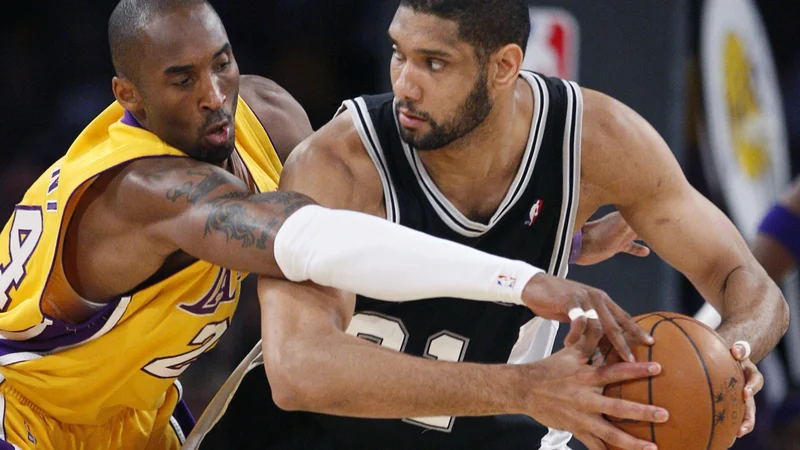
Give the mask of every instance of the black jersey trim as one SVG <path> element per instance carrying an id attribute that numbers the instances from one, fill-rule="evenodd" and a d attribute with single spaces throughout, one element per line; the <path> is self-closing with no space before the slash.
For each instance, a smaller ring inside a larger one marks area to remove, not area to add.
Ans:
<path id="1" fill-rule="evenodd" d="M 568 268 L 568 256 L 571 249 L 571 242 L 578 206 L 580 190 L 580 172 L 583 101 L 579 86 L 573 82 L 562 80 L 565 86 L 567 94 L 567 103 L 563 147 L 563 195 L 561 215 L 553 253 L 548 273 L 562 277 L 566 276 Z"/>
<path id="2" fill-rule="evenodd" d="M 344 102 L 340 111 L 345 108 L 350 112 L 350 116 L 366 150 L 374 164 L 380 177 L 382 183 L 384 194 L 384 200 L 386 212 L 386 219 L 391 222 L 400 223 L 400 211 L 396 192 L 386 158 L 367 106 L 363 98 L 360 97 L 353 100 L 349 100 Z"/>
<path id="3" fill-rule="evenodd" d="M 401 141 L 404 152 L 411 168 L 422 190 L 433 208 L 442 220 L 446 224 L 454 231 L 466 237 L 478 237 L 491 230 L 516 203 L 524 192 L 532 176 L 543 138 L 549 106 L 549 93 L 542 79 L 533 74 L 526 74 L 522 76 L 531 86 L 534 96 L 534 111 L 531 123 L 531 128 L 523 161 L 513 182 L 500 206 L 488 223 L 484 224 L 472 221 L 465 217 L 439 190 L 425 169 L 416 150 L 410 147 L 405 141 Z M 399 134 L 400 131 L 395 106 L 394 119 Z"/>

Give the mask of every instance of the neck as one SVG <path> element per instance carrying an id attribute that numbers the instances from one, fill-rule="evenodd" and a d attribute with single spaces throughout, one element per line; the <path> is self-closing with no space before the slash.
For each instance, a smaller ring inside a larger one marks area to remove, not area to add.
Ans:
<path id="1" fill-rule="evenodd" d="M 529 136 L 534 104 L 533 94 L 528 82 L 521 77 L 517 80 L 514 90 L 504 97 L 497 99 L 490 114 L 483 123 L 467 135 L 440 149 L 419 152 L 419 156 L 426 170 L 442 193 L 466 216 L 480 218 L 487 214 L 491 215 L 504 197 L 519 169 Z M 475 195 L 475 191 L 481 191 L 482 195 Z"/>

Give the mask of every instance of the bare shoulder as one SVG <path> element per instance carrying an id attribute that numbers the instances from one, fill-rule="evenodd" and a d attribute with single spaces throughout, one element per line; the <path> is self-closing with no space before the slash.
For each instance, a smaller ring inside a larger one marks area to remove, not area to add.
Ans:
<path id="1" fill-rule="evenodd" d="M 300 144 L 286 162 L 281 178 L 281 189 L 298 191 L 311 197 L 321 204 L 332 208 L 351 209 L 381 216 L 383 205 L 383 191 L 381 179 L 348 113 L 345 112 L 337 116 Z"/>
<path id="2" fill-rule="evenodd" d="M 295 146 L 313 132 L 308 116 L 303 108 L 291 94 L 275 82 L 264 77 L 253 75 L 241 75 L 240 80 L 240 95 L 253 111 L 267 131 L 280 158 L 284 163 Z"/>
<path id="3" fill-rule="evenodd" d="M 655 128 L 637 112 L 622 102 L 608 95 L 594 90 L 583 88 L 584 109 L 582 143 L 581 196 L 585 190 L 590 197 L 595 197 L 598 204 L 622 204 L 644 200 L 667 189 L 684 187 L 685 182 L 682 171 L 670 148 Z"/>
<path id="4" fill-rule="evenodd" d="M 584 105 L 583 132 L 583 143 L 589 145 L 583 145 L 583 150 L 587 150 L 591 153 L 599 153 L 595 150 L 608 151 L 609 146 L 616 147 L 615 142 L 640 138 L 644 131 L 643 126 L 650 125 L 629 107 L 620 101 L 606 94 L 592 89 L 582 88 L 582 93 Z"/>

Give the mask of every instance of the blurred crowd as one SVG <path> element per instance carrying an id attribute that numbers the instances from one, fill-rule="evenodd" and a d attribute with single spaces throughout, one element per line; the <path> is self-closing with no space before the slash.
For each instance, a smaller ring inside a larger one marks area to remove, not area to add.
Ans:
<path id="1" fill-rule="evenodd" d="M 0 216 L 6 219 L 32 181 L 49 165 L 62 155 L 83 127 L 112 101 L 111 80 L 113 73 L 106 37 L 107 20 L 116 0 L 87 0 L 65 1 L 46 0 L 38 2 L 14 2 L 18 13 L 0 15 L 0 54 L 3 64 L 0 74 L 0 142 L 4 143 L 0 156 Z M 281 84 L 304 106 L 315 129 L 331 118 L 342 100 L 365 93 L 375 93 L 389 89 L 387 70 L 390 48 L 385 31 L 396 6 L 395 0 L 212 0 L 226 26 L 241 72 L 263 75 Z M 793 175 L 800 172 L 800 34 L 800 2 L 784 0 L 762 0 L 757 2 L 766 23 L 779 73 L 792 152 Z M 254 295 L 253 280 L 248 280 L 232 328 L 214 351 L 202 357 L 182 377 L 190 408 L 199 416 L 204 406 L 240 359 L 259 338 L 258 303 Z"/>

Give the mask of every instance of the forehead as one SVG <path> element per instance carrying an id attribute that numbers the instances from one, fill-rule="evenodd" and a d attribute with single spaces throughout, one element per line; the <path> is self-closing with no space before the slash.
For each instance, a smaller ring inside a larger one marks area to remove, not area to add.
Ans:
<path id="1" fill-rule="evenodd" d="M 183 8 L 157 17 L 141 30 L 141 40 L 144 57 L 150 64 L 163 68 L 175 65 L 182 65 L 195 63 L 199 60 L 211 58 L 220 48 L 228 42 L 228 37 L 221 21 L 214 11 L 206 5 L 198 5 L 193 7 Z"/>
<path id="2" fill-rule="evenodd" d="M 391 23 L 388 31 L 391 38 L 402 44 L 423 45 L 428 46 L 433 45 L 458 49 L 463 49 L 467 44 L 459 39 L 458 25 L 455 21 L 441 18 L 431 14 L 416 12 L 409 7 L 401 6 L 397 11 Z"/>

